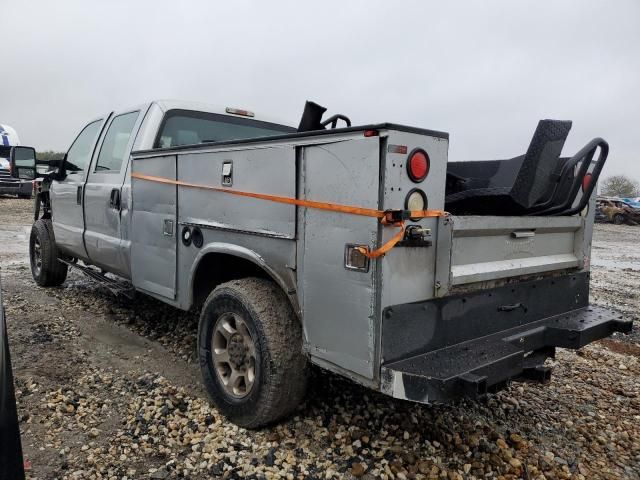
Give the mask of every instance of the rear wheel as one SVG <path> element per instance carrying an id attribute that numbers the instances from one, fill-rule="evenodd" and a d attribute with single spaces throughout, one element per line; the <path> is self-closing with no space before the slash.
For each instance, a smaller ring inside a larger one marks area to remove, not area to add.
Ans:
<path id="1" fill-rule="evenodd" d="M 286 296 L 280 288 L 269 280 L 258 278 L 246 278 L 221 284 L 208 297 L 202 310 L 198 332 L 199 359 L 205 387 L 214 404 L 222 414 L 238 425 L 247 428 L 257 428 L 274 422 L 290 414 L 303 399 L 306 387 L 307 361 L 302 351 L 302 330 Z"/>
<path id="2" fill-rule="evenodd" d="M 39 219 L 32 226 L 29 245 L 30 261 L 32 275 L 37 284 L 41 286 L 57 286 L 61 284 L 66 280 L 68 266 L 58 261 L 58 252 L 55 242 L 51 221 L 47 219 Z"/>
<path id="3" fill-rule="evenodd" d="M 613 223 L 617 225 L 621 225 L 621 224 L 625 223 L 625 219 L 624 215 L 618 213 L 618 214 L 615 215 L 613 219 Z"/>

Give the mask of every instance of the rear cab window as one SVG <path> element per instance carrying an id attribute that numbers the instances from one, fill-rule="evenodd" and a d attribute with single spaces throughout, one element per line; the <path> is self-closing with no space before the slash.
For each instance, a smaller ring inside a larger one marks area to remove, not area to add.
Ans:
<path id="1" fill-rule="evenodd" d="M 296 129 L 288 126 L 246 118 L 242 118 L 220 114 L 176 109 L 167 112 L 162 123 L 153 148 L 163 148 L 204 143 L 246 139 L 295 133 Z"/>

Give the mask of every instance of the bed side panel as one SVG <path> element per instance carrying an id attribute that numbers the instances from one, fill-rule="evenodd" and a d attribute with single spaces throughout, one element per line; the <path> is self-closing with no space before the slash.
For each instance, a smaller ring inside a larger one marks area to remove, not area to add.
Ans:
<path id="1" fill-rule="evenodd" d="M 375 301 L 374 272 L 377 263 L 372 261 L 368 272 L 354 271 L 345 268 L 344 257 L 346 244 L 375 246 L 377 241 L 378 222 L 376 218 L 351 215 L 306 208 L 299 208 L 299 222 L 302 228 L 298 257 L 298 280 L 308 349 L 314 361 L 330 368 L 337 366 L 341 371 L 360 376 L 356 380 L 373 379 Z M 363 138 L 352 141 L 305 147 L 301 159 L 300 196 L 307 199 L 377 209 L 379 184 L 379 137 Z"/>

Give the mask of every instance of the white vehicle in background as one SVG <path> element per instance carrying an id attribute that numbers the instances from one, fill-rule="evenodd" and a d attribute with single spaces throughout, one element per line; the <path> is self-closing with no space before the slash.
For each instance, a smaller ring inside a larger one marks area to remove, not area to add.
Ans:
<path id="1" fill-rule="evenodd" d="M 19 168 L 14 171 L 11 166 L 12 164 L 11 159 L 12 155 L 16 156 L 15 160 L 18 167 L 23 165 L 28 167 L 31 163 L 31 156 L 35 157 L 35 151 L 28 147 L 20 147 L 20 141 L 15 129 L 7 125 L 0 124 L 0 194 L 14 194 L 21 198 L 31 198 L 33 187 L 33 181 L 35 177 L 35 170 L 31 168 Z"/>

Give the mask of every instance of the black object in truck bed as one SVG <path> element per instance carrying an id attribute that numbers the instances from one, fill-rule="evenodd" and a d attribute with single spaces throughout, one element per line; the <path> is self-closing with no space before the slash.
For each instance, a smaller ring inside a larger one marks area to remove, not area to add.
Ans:
<path id="1" fill-rule="evenodd" d="M 400 375 L 406 399 L 432 403 L 442 402 L 458 396 L 481 394 L 514 378 L 525 377 L 547 380 L 551 372 L 543 365 L 546 358 L 553 355 L 555 347 L 577 349 L 595 340 L 608 336 L 615 331 L 629 332 L 633 324 L 616 313 L 600 307 L 588 305 L 588 273 L 578 274 L 520 283 L 489 290 L 434 300 L 390 307 L 383 313 L 382 342 L 383 365 L 382 370 L 382 382 L 397 382 Z"/>

